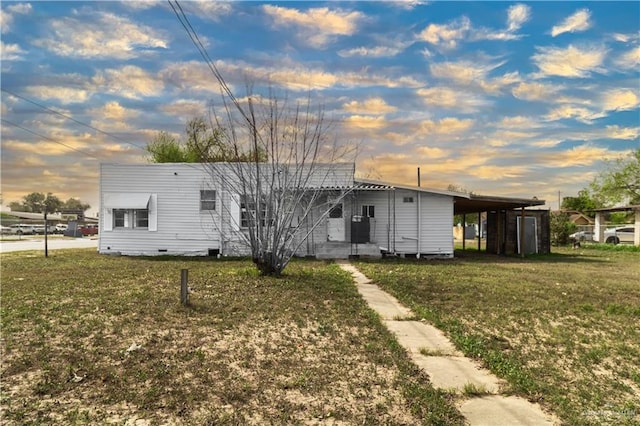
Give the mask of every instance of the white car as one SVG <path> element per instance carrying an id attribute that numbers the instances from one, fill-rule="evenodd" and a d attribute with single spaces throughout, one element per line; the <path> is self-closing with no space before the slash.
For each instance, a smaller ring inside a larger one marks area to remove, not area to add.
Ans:
<path id="1" fill-rule="evenodd" d="M 594 235 L 592 231 L 579 231 L 569 235 L 569 238 L 573 240 L 574 241 L 593 241 L 594 239 Z"/>
<path id="2" fill-rule="evenodd" d="M 55 232 L 58 233 L 62 234 L 63 233 L 68 229 L 68 226 L 69 225 L 60 223 L 55 225 Z"/>
<path id="3" fill-rule="evenodd" d="M 613 244 L 626 243 L 634 243 L 634 226 L 622 226 L 624 227 L 609 228 L 604 231 L 604 239 L 605 243 Z"/>
<path id="4" fill-rule="evenodd" d="M 10 234 L 19 235 L 31 235 L 36 233 L 36 229 L 33 225 L 23 224 L 15 224 L 10 226 L 10 230 L 9 232 Z"/>

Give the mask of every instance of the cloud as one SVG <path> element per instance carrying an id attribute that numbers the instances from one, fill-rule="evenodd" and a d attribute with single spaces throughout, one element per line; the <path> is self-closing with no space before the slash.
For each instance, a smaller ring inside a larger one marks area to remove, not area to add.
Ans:
<path id="1" fill-rule="evenodd" d="M 542 154 L 538 156 L 538 161 L 541 161 L 547 167 L 562 167 L 560 168 L 579 166 L 586 166 L 591 165 L 603 159 L 611 157 L 611 153 L 608 149 L 588 144 L 580 145 L 564 151 L 555 151 Z"/>
<path id="2" fill-rule="evenodd" d="M 638 46 L 621 55 L 617 58 L 615 62 L 618 67 L 625 69 L 637 70 L 640 65 L 640 46 Z"/>
<path id="3" fill-rule="evenodd" d="M 473 126 L 475 122 L 471 119 L 460 119 L 453 117 L 448 117 L 437 121 L 426 120 L 421 123 L 421 129 L 422 133 L 431 134 L 457 134 L 465 132 Z"/>
<path id="4" fill-rule="evenodd" d="M 167 49 L 167 41 L 160 33 L 151 27 L 137 24 L 123 17 L 117 16 L 111 13 L 96 12 L 75 18 L 67 17 L 48 21 L 49 34 L 44 38 L 34 41 L 35 45 L 45 48 L 58 55 L 66 57 L 131 59 L 158 49 Z"/>
<path id="5" fill-rule="evenodd" d="M 521 28 L 522 25 L 530 19 L 530 7 L 524 4 L 517 4 L 509 7 L 508 12 L 507 31 L 511 32 L 516 31 Z"/>
<path id="6" fill-rule="evenodd" d="M 14 3 L 6 7 L 6 9 L 0 9 L 0 23 L 1 33 L 6 33 L 10 31 L 14 20 L 14 15 L 18 14 L 25 15 L 31 13 L 32 7 L 30 3 Z"/>
<path id="7" fill-rule="evenodd" d="M 569 32 L 571 33 L 583 31 L 589 29 L 591 25 L 590 20 L 591 14 L 588 9 L 582 9 L 577 11 L 572 15 L 568 17 L 560 24 L 553 27 L 551 31 L 551 36 L 555 37 L 563 33 Z"/>
<path id="8" fill-rule="evenodd" d="M 338 36 L 347 36 L 356 33 L 358 22 L 365 17 L 361 12 L 346 11 L 339 9 L 332 10 L 328 8 L 311 8 L 305 11 L 301 11 L 296 9 L 270 5 L 264 5 L 262 8 L 265 13 L 272 18 L 276 26 L 287 27 L 292 25 L 298 27 L 298 38 L 302 41 L 313 47 L 320 48 L 324 47 Z"/>
<path id="9" fill-rule="evenodd" d="M 383 116 L 376 117 L 360 115 L 352 115 L 344 120 L 345 126 L 366 129 L 379 129 L 385 127 L 387 124 L 387 122 Z"/>
<path id="10" fill-rule="evenodd" d="M 539 127 L 541 124 L 534 119 L 530 117 L 520 116 L 513 116 L 509 117 L 505 117 L 495 125 L 500 128 L 513 129 L 529 129 Z"/>
<path id="11" fill-rule="evenodd" d="M 0 39 L 0 60 L 4 61 L 21 60 L 23 59 L 23 54 L 27 52 L 25 52 L 16 44 L 6 44 Z"/>
<path id="12" fill-rule="evenodd" d="M 627 89 L 619 89 L 604 93 L 602 97 L 603 101 L 603 108 L 607 111 L 617 111 L 632 110 L 640 106 L 640 101 L 638 96 L 634 91 Z"/>
<path id="13" fill-rule="evenodd" d="M 457 62 L 443 62 L 430 65 L 430 72 L 433 77 L 446 80 L 450 80 L 460 85 L 477 87 L 490 94 L 497 94 L 501 92 L 504 87 L 522 81 L 517 72 L 504 74 L 505 75 L 493 78 L 488 77 L 489 73 L 504 64 L 502 63 L 483 63 L 479 61 L 474 62 L 465 60 Z"/>
<path id="14" fill-rule="evenodd" d="M 589 77 L 592 72 L 604 73 L 604 69 L 601 66 L 607 53 L 605 49 L 596 47 L 581 49 L 570 44 L 567 48 L 543 47 L 537 47 L 537 53 L 531 57 L 533 61 L 540 71 L 540 76 L 557 76 L 573 78 L 582 78 Z"/>
<path id="15" fill-rule="evenodd" d="M 393 112 L 397 110 L 397 108 L 393 106 L 387 104 L 384 99 L 377 97 L 369 98 L 362 102 L 352 101 L 343 105 L 343 109 L 348 112 L 354 113 L 365 114 L 383 114 Z"/>
<path id="16" fill-rule="evenodd" d="M 118 101 L 111 101 L 100 107 L 89 110 L 88 112 L 93 118 L 91 125 L 97 128 L 111 129 L 109 131 L 123 131 L 130 130 L 131 128 L 127 121 L 133 118 L 140 116 L 141 112 L 136 110 L 123 107 Z"/>
<path id="17" fill-rule="evenodd" d="M 462 17 L 445 25 L 437 24 L 430 24 L 422 31 L 417 36 L 418 39 L 439 47 L 446 49 L 452 49 L 456 48 L 459 41 L 465 38 L 468 33 L 471 29 L 471 21 L 466 17 Z"/>
<path id="18" fill-rule="evenodd" d="M 202 101 L 182 99 L 178 99 L 170 104 L 164 104 L 159 108 L 163 113 L 181 118 L 182 119 L 187 120 L 194 117 L 198 117 L 206 115 L 207 111 L 207 105 Z"/>
<path id="19" fill-rule="evenodd" d="M 241 62 L 232 63 L 221 61 L 216 61 L 216 66 L 225 75 L 230 75 L 243 82 L 246 77 L 249 81 L 280 85 L 289 90 L 297 91 L 322 90 L 337 87 L 366 87 L 377 86 L 393 88 L 398 87 L 418 87 L 424 84 L 411 77 L 404 76 L 394 77 L 388 74 L 372 74 L 366 69 L 345 73 L 334 73 L 319 69 L 314 69 L 304 64 L 282 59 L 276 67 L 258 67 Z"/>
<path id="20" fill-rule="evenodd" d="M 575 119 L 581 122 L 589 123 L 596 119 L 604 117 L 603 113 L 594 111 L 583 107 L 568 105 L 562 105 L 551 110 L 548 114 L 543 117 L 545 120 L 552 121 L 564 119 Z"/>
<path id="21" fill-rule="evenodd" d="M 435 87 L 431 88 L 425 88 L 417 90 L 417 95 L 420 96 L 425 104 L 431 107 L 438 107 L 451 109 L 466 113 L 476 112 L 482 107 L 488 105 L 488 101 L 469 92 L 461 90 L 456 90 L 444 87 Z"/>
<path id="22" fill-rule="evenodd" d="M 141 99 L 142 97 L 155 96 L 160 94 L 164 87 L 163 82 L 155 76 L 151 74 L 139 67 L 131 65 L 127 65 L 119 69 L 107 69 L 103 71 L 98 71 L 92 79 L 92 84 L 100 91 L 132 99 Z"/>
<path id="23" fill-rule="evenodd" d="M 201 61 L 182 62 L 170 63 L 157 74 L 165 85 L 174 87 L 182 93 L 186 91 L 197 93 L 202 91 L 219 94 L 221 90 L 219 85 L 211 73 L 208 67 Z M 216 66 L 224 70 L 224 74 L 244 76 L 244 70 L 239 67 L 234 67 L 230 69 L 224 62 L 217 61 Z M 231 82 L 226 82 L 232 87 Z"/>
<path id="24" fill-rule="evenodd" d="M 406 45 L 401 45 L 397 46 L 386 46 L 364 47 L 358 47 L 350 49 L 345 49 L 338 51 L 338 55 L 342 57 L 353 57 L 357 56 L 366 57 L 376 58 L 385 57 L 392 57 L 397 55 L 403 51 Z"/>
<path id="25" fill-rule="evenodd" d="M 26 91 L 38 99 L 50 100 L 48 99 L 57 99 L 61 104 L 79 103 L 87 101 L 91 95 L 88 90 L 69 87 L 49 86 L 36 85 L 38 86 L 30 86 L 26 88 Z"/>
<path id="26" fill-rule="evenodd" d="M 609 138 L 624 140 L 632 140 L 637 139 L 640 135 L 640 127 L 621 127 L 617 125 L 610 125 L 605 127 L 603 136 Z"/>
<path id="27" fill-rule="evenodd" d="M 416 151 L 422 156 L 432 159 L 437 159 L 446 158 L 452 153 L 448 150 L 435 147 L 419 147 Z"/>
<path id="28" fill-rule="evenodd" d="M 555 99 L 556 93 L 561 89 L 556 85 L 535 82 L 531 83 L 527 82 L 522 82 L 512 89 L 512 93 L 514 97 L 524 100 L 552 102 Z"/>
<path id="29" fill-rule="evenodd" d="M 205 19 L 208 19 L 217 22 L 224 16 L 230 14 L 233 9 L 232 3 L 224 1 L 188 1 L 183 6 L 190 13 Z"/>

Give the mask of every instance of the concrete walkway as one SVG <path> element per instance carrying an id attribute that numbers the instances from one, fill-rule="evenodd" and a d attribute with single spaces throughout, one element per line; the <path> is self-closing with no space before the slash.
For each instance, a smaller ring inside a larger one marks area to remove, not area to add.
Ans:
<path id="1" fill-rule="evenodd" d="M 463 356 L 440 330 L 423 321 L 415 321 L 413 313 L 392 296 L 382 290 L 374 284 L 355 267 L 346 261 L 341 261 L 339 266 L 352 275 L 360 293 L 371 308 L 379 314 L 384 324 L 396 337 L 398 341 L 408 352 L 414 363 L 427 373 L 433 386 L 463 395 L 465 390 L 474 389 L 485 395 L 476 397 L 461 397 L 458 408 L 471 426 L 482 425 L 501 426 L 549 426 L 561 423 L 558 419 L 543 412 L 539 406 L 519 397 L 501 395 L 501 388 L 505 385 L 502 381 L 472 360 Z"/>

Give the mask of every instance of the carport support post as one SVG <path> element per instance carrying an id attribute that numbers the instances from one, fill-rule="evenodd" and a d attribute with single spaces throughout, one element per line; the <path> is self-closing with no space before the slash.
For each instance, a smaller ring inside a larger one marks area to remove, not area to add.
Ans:
<path id="1" fill-rule="evenodd" d="M 182 305 L 187 306 L 188 304 L 188 269 L 182 269 L 181 272 L 181 301 Z"/>
<path id="2" fill-rule="evenodd" d="M 465 250 L 466 248 L 466 215 L 467 214 L 463 213 L 462 218 L 462 234 L 463 238 L 462 239 L 462 249 Z"/>
<path id="3" fill-rule="evenodd" d="M 477 249 L 479 253 L 481 249 L 481 239 L 483 231 L 482 226 L 482 219 L 481 221 L 482 213 L 480 212 L 478 212 L 478 235 L 477 237 L 478 241 L 478 245 Z"/>
<path id="4" fill-rule="evenodd" d="M 524 250 L 525 246 L 525 240 L 524 242 L 525 234 L 525 209 L 523 206 L 521 209 L 520 240 L 520 253 L 521 257 L 525 256 Z"/>

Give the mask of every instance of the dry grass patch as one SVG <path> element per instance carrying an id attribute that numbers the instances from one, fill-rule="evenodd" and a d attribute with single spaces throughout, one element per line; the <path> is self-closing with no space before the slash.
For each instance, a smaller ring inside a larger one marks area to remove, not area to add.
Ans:
<path id="1" fill-rule="evenodd" d="M 424 261 L 394 260 L 379 262 L 362 262 L 357 265 L 363 273 L 394 295 L 418 314 L 446 332 L 460 350 L 467 355 L 482 360 L 494 373 L 510 382 L 512 392 L 541 403 L 569 424 L 607 425 L 611 424 L 634 425 L 640 423 L 640 268 L 640 252 L 553 249 L 558 253 L 546 256 L 533 256 L 526 259 L 501 257 L 463 252 L 453 261 Z"/>
<path id="2" fill-rule="evenodd" d="M 280 279 L 259 277 L 248 261 L 172 258 L 125 258 L 100 256 L 92 250 L 54 251 L 48 259 L 29 253 L 2 255 L 2 392 L 0 396 L 3 424 L 102 424 L 106 423 L 167 424 L 303 424 L 323 422 L 351 424 L 461 424 L 461 416 L 452 405 L 451 396 L 431 388 L 425 375 L 419 371 L 361 299 L 348 275 L 334 265 L 312 261 L 295 261 Z M 188 268 L 191 288 L 189 308 L 179 305 L 179 285 L 181 268 Z"/>

